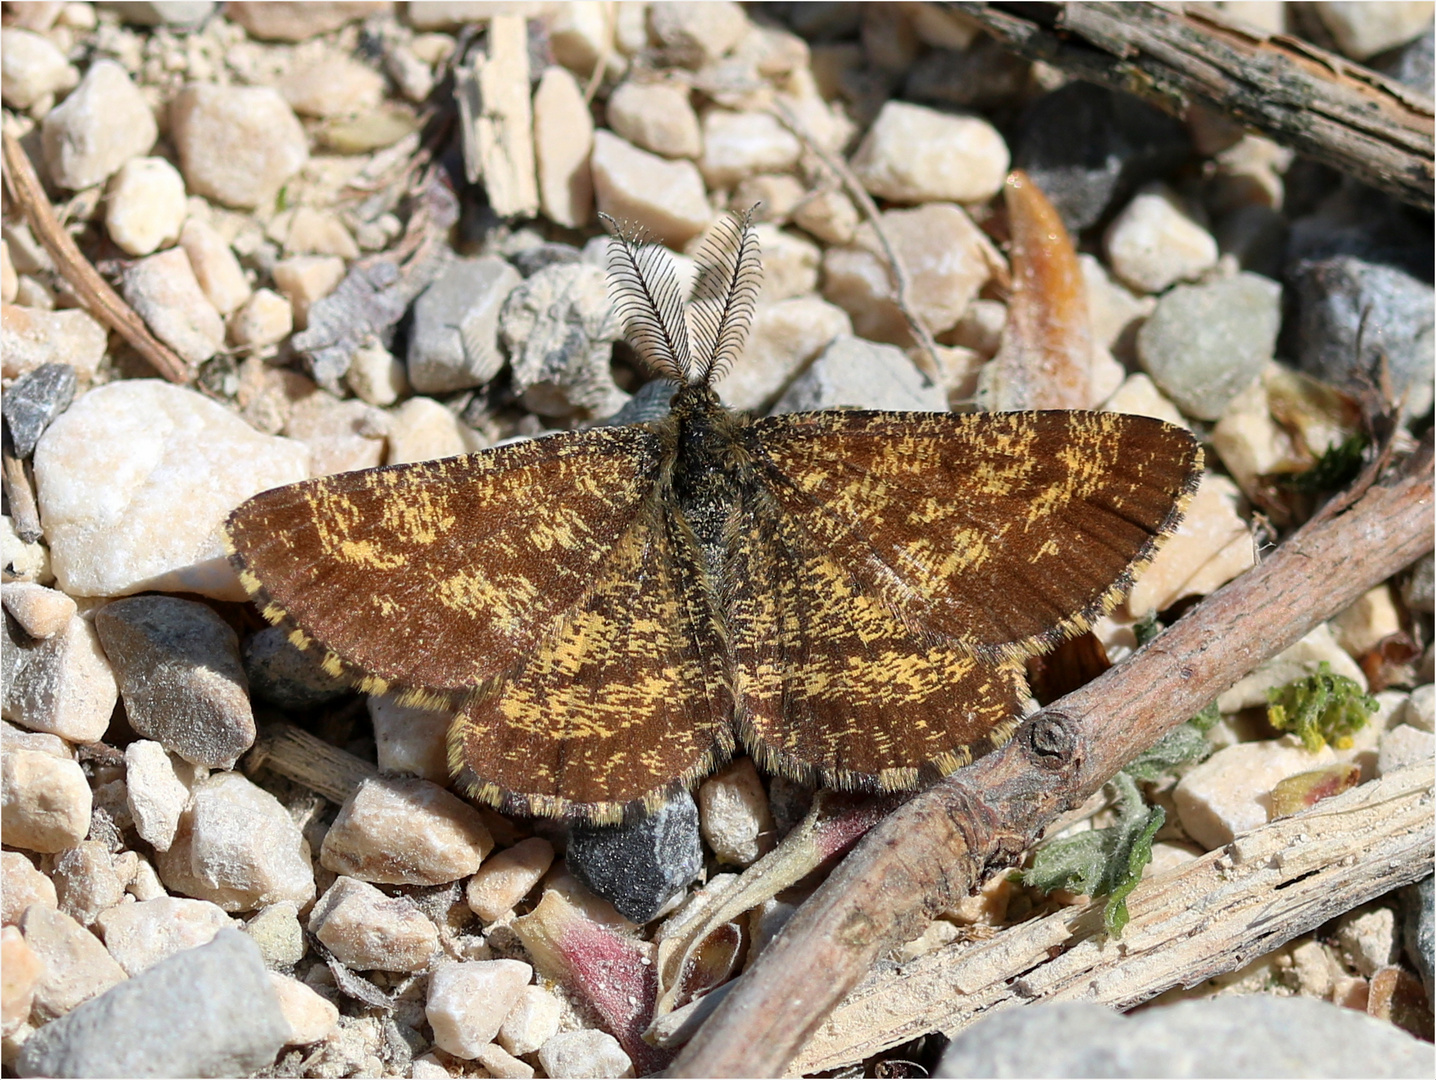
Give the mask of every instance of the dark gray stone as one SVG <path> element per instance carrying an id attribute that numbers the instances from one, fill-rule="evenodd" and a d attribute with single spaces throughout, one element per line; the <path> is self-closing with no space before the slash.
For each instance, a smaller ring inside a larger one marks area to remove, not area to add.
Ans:
<path id="1" fill-rule="evenodd" d="M 1069 230 L 1080 230 L 1098 222 L 1110 206 L 1122 203 L 1143 182 L 1169 173 L 1191 154 L 1189 141 L 1182 123 L 1134 97 L 1075 80 L 1039 98 L 1024 118 L 1015 148 L 1014 167 L 1025 169 L 1060 212 Z"/>
<path id="2" fill-rule="evenodd" d="M 1373 69 L 1386 75 L 1429 96 L 1436 94 L 1436 89 L 1433 85 L 1433 31 L 1428 29 L 1424 34 L 1412 41 L 1370 59 L 1368 63 Z"/>
<path id="3" fill-rule="evenodd" d="M 1348 255 L 1298 263 L 1290 277 L 1296 307 L 1295 338 L 1299 367 L 1314 377 L 1355 392 L 1378 383 L 1381 361 L 1384 356 L 1395 394 L 1407 393 L 1407 416 L 1420 417 L 1431 407 L 1433 371 L 1436 367 L 1436 336 L 1433 332 L 1433 288 L 1396 266 L 1372 263 Z"/>
<path id="4" fill-rule="evenodd" d="M 1025 88 L 1031 64 L 1003 48 L 992 38 L 983 36 L 967 50 L 934 49 L 919 59 L 907 77 L 903 94 L 908 99 L 966 108 L 979 108 L 1001 105 L 1019 94 Z"/>
<path id="5" fill-rule="evenodd" d="M 507 297 L 520 282 L 520 274 L 507 261 L 492 255 L 479 258 L 452 260 L 415 302 L 406 360 L 407 371 L 414 388 L 423 393 L 445 393 L 481 385 L 498 373 L 505 360 L 497 339 L 499 314 Z"/>
<path id="6" fill-rule="evenodd" d="M 352 687 L 349 676 L 335 677 L 324 671 L 320 663 L 321 655 L 317 650 L 300 650 L 290 642 L 287 629 L 282 626 L 271 626 L 255 633 L 246 640 L 243 647 L 243 663 L 251 694 L 280 708 L 293 711 L 315 708 L 345 694 Z"/>
<path id="7" fill-rule="evenodd" d="M 342 381 L 349 368 L 354 353 L 372 337 L 388 343 L 391 330 L 404 314 L 411 298 L 406 292 L 407 282 L 397 266 L 387 258 L 369 263 L 356 263 L 336 288 L 310 306 L 307 327 L 293 336 L 292 345 L 306 361 L 311 375 L 323 388 L 343 397 Z"/>
<path id="8" fill-rule="evenodd" d="M 617 413 L 600 421 L 596 426 L 615 426 L 653 422 L 661 419 L 669 413 L 671 400 L 679 385 L 667 379 L 656 379 L 641 386 Z"/>
<path id="9" fill-rule="evenodd" d="M 1316 999 L 1249 995 L 1189 1001 L 1125 1016 L 1092 1003 L 1045 1004 L 1002 1012 L 979 1021 L 953 1040 L 933 1076 L 941 1077 L 1365 1077 L 1384 1078 L 1431 1076 L 1431 1047 L 1392 1024 Z"/>
<path id="10" fill-rule="evenodd" d="M 15 1067 L 20 1077 L 210 1077 L 245 1076 L 270 1064 L 290 1033 L 257 946 L 239 930 L 223 929 L 208 944 L 177 953 L 39 1029 L 25 1044 Z"/>
<path id="11" fill-rule="evenodd" d="M 578 248 L 568 244 L 545 242 L 510 254 L 509 259 L 522 275 L 526 278 L 549 266 L 573 264 L 582 261 L 582 251 Z"/>
<path id="12" fill-rule="evenodd" d="M 1215 421 L 1233 397 L 1253 382 L 1273 355 L 1281 320 L 1281 286 L 1268 278 L 1244 272 L 1231 278 L 1198 285 L 1179 285 L 1165 294 L 1136 336 L 1139 361 L 1161 390 L 1190 416 Z"/>
<path id="13" fill-rule="evenodd" d="M 17 378 L 4 395 L 3 416 L 11 437 L 14 452 L 20 459 L 27 459 L 32 455 L 40 437 L 52 421 L 68 408 L 74 396 L 77 381 L 74 369 L 68 364 L 51 363 L 43 365 Z"/>
<path id="14" fill-rule="evenodd" d="M 697 805 L 690 794 L 683 790 L 668 800 L 658 811 L 639 821 L 615 826 L 576 825 L 571 828 L 566 857 L 573 874 L 594 893 L 610 901 L 619 912 L 634 922 L 643 923 L 653 918 L 664 903 L 698 876 L 703 866 Z"/>
<path id="15" fill-rule="evenodd" d="M 1436 961 L 1432 954 L 1436 949 L 1436 910 L 1436 899 L 1433 895 L 1433 876 L 1428 877 L 1403 889 L 1401 893 L 1403 913 L 1402 942 L 1407 958 L 1420 975 L 1425 986 L 1428 1002 L 1436 1000 L 1436 992 L 1433 988 L 1433 965 Z"/>
<path id="16" fill-rule="evenodd" d="M 94 617 L 97 634 L 116 675 L 130 725 L 141 736 L 154 740 L 191 763 L 227 770 L 254 742 L 256 730 L 236 633 L 207 605 L 170 596 L 150 595 L 119 599 L 101 608 Z"/>

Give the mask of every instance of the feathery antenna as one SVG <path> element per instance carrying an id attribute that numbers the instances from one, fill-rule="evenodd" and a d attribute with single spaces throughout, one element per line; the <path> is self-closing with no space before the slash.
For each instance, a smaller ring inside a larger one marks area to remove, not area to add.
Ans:
<path id="1" fill-rule="evenodd" d="M 695 339 L 694 349 L 700 383 L 709 384 L 722 374 L 741 352 L 750 331 L 762 275 L 759 245 L 752 219 L 755 206 L 737 218 L 725 217 L 709 232 L 696 255 L 698 270 L 691 311 Z"/>
<path id="2" fill-rule="evenodd" d="M 637 233 L 626 231 L 623 225 L 608 215 L 599 213 L 614 235 L 607 252 L 607 265 L 611 292 L 628 340 L 650 371 L 683 384 L 689 382 L 693 367 L 689 336 L 684 313 L 684 300 L 672 262 L 666 250 Z"/>

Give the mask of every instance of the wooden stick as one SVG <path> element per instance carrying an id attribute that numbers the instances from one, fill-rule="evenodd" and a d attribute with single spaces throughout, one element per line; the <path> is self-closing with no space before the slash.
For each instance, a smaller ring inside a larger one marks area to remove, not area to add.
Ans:
<path id="1" fill-rule="evenodd" d="M 13 454 L 8 429 L 4 435 L 3 458 L 3 472 L 0 476 L 15 531 L 21 540 L 27 544 L 34 543 L 43 537 L 36 499 L 32 483 L 24 462 Z"/>
<path id="2" fill-rule="evenodd" d="M 1007 48 L 1030 59 L 1045 61 L 1085 80 L 1132 93 L 1181 118 L 1196 101 L 1253 128 L 1290 147 L 1415 206 L 1432 209 L 1434 167 L 1432 98 L 1292 36 L 1269 34 L 1198 5 L 1108 2 L 995 4 L 959 2 L 946 5 L 970 17 Z"/>
<path id="3" fill-rule="evenodd" d="M 244 757 L 242 767 L 247 774 L 252 774 L 265 767 L 339 804 L 344 803 L 366 779 L 380 775 L 377 767 L 289 723 L 277 722 L 263 728 L 255 744 Z"/>
<path id="4" fill-rule="evenodd" d="M 1433 548 L 1431 449 L 1429 441 L 1407 461 L 1399 479 L 1373 488 L 1345 513 L 1314 521 L 1289 538 L 1268 560 L 1213 594 L 1125 663 L 1028 718 L 1010 743 L 915 797 L 870 833 L 801 909 L 675 1061 L 670 1076 L 779 1076 L 801 1047 L 882 952 L 919 936 L 929 916 L 970 892 L 992 869 L 1011 864 L 1057 815 L 1081 802 L 1144 748 L 1195 713 L 1242 676 Z"/>
<path id="5" fill-rule="evenodd" d="M 1089 1001 L 1125 1010 L 1174 986 L 1190 986 L 1242 966 L 1340 914 L 1431 872 L 1433 849 L 1430 813 L 1433 779 L 1429 763 L 1410 766 L 1253 831 L 1218 850 L 1142 882 L 1127 899 L 1132 918 L 1118 943 L 1104 934 L 1101 900 L 1083 903 L 1002 931 L 986 941 L 954 943 L 905 965 L 878 971 L 849 994 L 801 1051 L 789 1071 L 810 1073 L 854 1062 L 937 1029 L 950 1036 L 991 1012 L 1043 1001 Z"/>

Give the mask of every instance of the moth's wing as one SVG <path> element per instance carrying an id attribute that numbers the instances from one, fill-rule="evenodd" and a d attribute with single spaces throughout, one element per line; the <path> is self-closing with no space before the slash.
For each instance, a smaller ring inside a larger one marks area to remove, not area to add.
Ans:
<path id="1" fill-rule="evenodd" d="M 766 770 L 849 789 L 911 789 L 922 779 L 944 775 L 1006 741 L 1023 715 L 1027 692 L 1022 665 L 1015 660 L 986 660 L 956 642 L 913 628 L 870 592 L 759 485 L 745 494 L 731 551 L 725 603 L 734 668 L 739 738 Z"/>
<path id="2" fill-rule="evenodd" d="M 242 581 L 270 621 L 296 624 L 298 644 L 317 641 L 336 658 L 371 675 L 370 689 L 382 689 L 382 680 L 439 690 L 471 688 L 508 669 L 550 632 L 556 621 L 588 592 L 653 491 L 660 453 L 659 440 L 641 428 L 617 427 L 500 447 L 473 455 L 328 476 L 261 493 L 238 508 L 225 524 L 228 544 Z"/>
<path id="3" fill-rule="evenodd" d="M 971 414 L 841 412 L 771 417 L 753 424 L 750 437 L 757 475 L 810 542 L 830 552 L 836 563 L 911 625 L 950 638 L 988 659 L 1022 659 L 1085 630 L 1128 592 L 1135 574 L 1150 561 L 1160 540 L 1175 529 L 1200 476 L 1201 450 L 1190 432 L 1157 420 L 1118 413 L 1050 412 Z"/>
<path id="4" fill-rule="evenodd" d="M 608 824 L 622 819 L 625 809 L 654 808 L 670 791 L 707 773 L 732 752 L 732 698 L 728 683 L 725 643 L 691 532 L 654 501 L 611 550 L 591 591 L 530 656 L 472 696 L 459 713 L 448 735 L 451 770 L 470 794 L 514 813 L 573 816 Z"/>

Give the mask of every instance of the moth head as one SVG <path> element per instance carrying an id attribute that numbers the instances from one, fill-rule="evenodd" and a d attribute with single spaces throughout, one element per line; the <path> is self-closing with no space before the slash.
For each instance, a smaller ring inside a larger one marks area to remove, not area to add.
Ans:
<path id="1" fill-rule="evenodd" d="M 651 372 L 684 385 L 710 386 L 740 354 L 751 327 L 762 271 L 758 241 L 750 210 L 738 216 L 724 216 L 710 230 L 696 254 L 697 276 L 687 305 L 668 249 L 605 214 L 599 214 L 613 233 L 607 256 L 610 291 L 627 339 Z"/>

